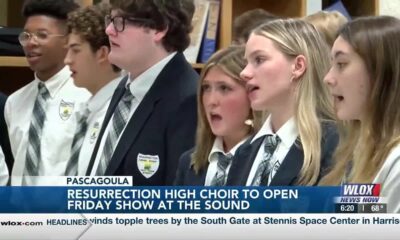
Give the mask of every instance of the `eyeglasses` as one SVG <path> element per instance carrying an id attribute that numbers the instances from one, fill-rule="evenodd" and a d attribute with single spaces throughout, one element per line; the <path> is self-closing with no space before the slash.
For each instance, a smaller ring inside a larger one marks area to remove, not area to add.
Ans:
<path id="1" fill-rule="evenodd" d="M 119 16 L 111 17 L 110 15 L 106 15 L 105 18 L 105 25 L 106 29 L 109 25 L 109 24 L 113 23 L 114 28 L 116 32 L 120 32 L 124 31 L 126 23 L 126 21 L 135 26 L 146 26 L 150 27 L 153 22 L 153 21 L 149 19 L 139 18 L 129 17 Z"/>
<path id="2" fill-rule="evenodd" d="M 25 32 L 21 32 L 18 37 L 18 39 L 20 43 L 22 46 L 26 46 L 31 39 L 34 39 L 37 43 L 41 44 L 45 43 L 52 37 L 63 37 L 66 35 L 57 34 L 53 34 L 41 31 L 34 33 Z"/>

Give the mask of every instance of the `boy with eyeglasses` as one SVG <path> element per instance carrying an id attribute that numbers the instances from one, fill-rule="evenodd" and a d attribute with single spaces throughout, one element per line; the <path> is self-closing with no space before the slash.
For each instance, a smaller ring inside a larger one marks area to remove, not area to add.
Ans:
<path id="1" fill-rule="evenodd" d="M 67 14 L 79 7 L 73 0 L 30 0 L 25 2 L 22 12 L 26 20 L 23 32 L 19 35 L 19 40 L 23 48 L 30 67 L 35 73 L 35 78 L 32 82 L 15 92 L 8 98 L 5 108 L 5 117 L 9 132 L 12 151 L 15 159 L 11 181 L 11 185 L 52 185 L 53 182 L 40 176 L 61 176 L 65 174 L 66 165 L 71 153 L 71 149 L 64 146 L 70 146 L 73 138 L 76 125 L 75 113 L 90 96 L 90 94 L 86 89 L 76 87 L 71 78 L 71 72 L 64 64 L 66 37 L 66 24 Z"/>
<path id="2" fill-rule="evenodd" d="M 180 154 L 193 147 L 196 125 L 196 94 L 198 75 L 184 57 L 182 53 L 190 42 L 189 34 L 192 28 L 191 21 L 194 10 L 194 4 L 192 0 L 136 0 L 128 1 L 112 1 L 112 12 L 105 18 L 106 30 L 111 46 L 109 59 L 112 63 L 129 72 L 129 76 L 122 81 L 115 91 L 103 123 L 89 166 L 87 173 L 91 175 L 120 175 L 133 176 L 133 185 L 172 185 L 175 176 Z"/>

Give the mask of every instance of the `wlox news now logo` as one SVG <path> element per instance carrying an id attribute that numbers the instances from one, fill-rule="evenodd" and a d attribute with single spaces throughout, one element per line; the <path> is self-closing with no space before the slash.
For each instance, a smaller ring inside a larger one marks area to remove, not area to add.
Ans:
<path id="1" fill-rule="evenodd" d="M 381 187 L 380 184 L 344 184 L 341 188 L 341 195 L 338 199 L 337 203 L 378 203 L 380 199 L 380 191 Z"/>

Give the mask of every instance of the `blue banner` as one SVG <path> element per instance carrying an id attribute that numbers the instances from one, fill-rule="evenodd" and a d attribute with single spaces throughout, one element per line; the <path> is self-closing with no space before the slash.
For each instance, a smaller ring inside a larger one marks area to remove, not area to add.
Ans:
<path id="1" fill-rule="evenodd" d="M 226 187 L 222 188 L 208 187 L 0 187 L 0 213 L 330 213 L 335 212 L 334 198 L 340 195 L 341 187 Z"/>

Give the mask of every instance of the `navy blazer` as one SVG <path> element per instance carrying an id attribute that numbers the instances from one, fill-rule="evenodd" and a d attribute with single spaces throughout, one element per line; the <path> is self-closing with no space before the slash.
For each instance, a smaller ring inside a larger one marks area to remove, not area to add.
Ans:
<path id="1" fill-rule="evenodd" d="M 260 147 L 265 137 L 261 137 L 250 144 L 251 139 L 245 142 L 237 151 L 235 155 L 228 175 L 227 186 L 245 186 L 252 167 Z M 298 177 L 304 161 L 304 154 L 301 148 L 301 143 L 298 138 L 294 144 L 293 144 L 278 170 L 271 181 L 270 186 L 292 186 L 297 185 Z M 323 124 L 323 135 L 321 145 L 322 152 L 321 153 L 321 169 L 319 179 L 321 179 L 328 171 L 331 166 L 332 160 L 332 155 L 338 143 L 338 134 L 336 126 L 332 123 Z"/>
<path id="2" fill-rule="evenodd" d="M 202 169 L 198 174 L 196 174 L 191 164 L 191 155 L 194 151 L 194 148 L 190 150 L 183 153 L 180 159 L 176 176 L 174 183 L 174 185 L 179 186 L 204 186 L 205 184 L 205 180 L 207 172 L 207 167 L 206 169 Z"/>
<path id="3" fill-rule="evenodd" d="M 198 74 L 186 60 L 183 54 L 178 52 L 164 67 L 128 122 L 115 149 L 109 164 L 104 175 L 133 176 L 133 185 L 172 185 L 176 172 L 180 155 L 185 151 L 193 147 L 194 143 L 197 120 L 196 94 L 198 79 Z M 101 130 L 88 166 L 87 175 L 91 172 L 97 154 L 103 154 L 98 149 L 105 130 L 125 90 L 125 86 L 128 79 L 127 76 L 119 85 L 115 91 L 106 114 Z M 139 169 L 144 167 L 138 167 L 140 155 L 151 155 L 153 159 L 158 159 L 159 166 L 152 164 L 153 175 L 144 176 Z"/>
<path id="4" fill-rule="evenodd" d="M 0 145 L 4 154 L 5 158 L 5 161 L 9 171 L 11 174 L 14 161 L 13 155 L 11 149 L 9 137 L 7 124 L 6 124 L 4 116 L 4 109 L 7 96 L 2 93 L 0 93 L 0 112 L 1 110 L 0 119 Z"/>

